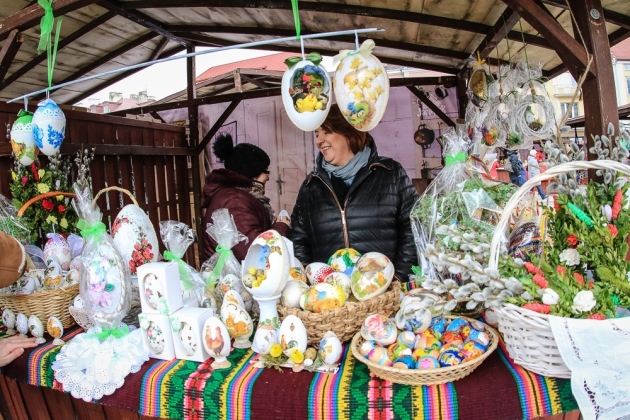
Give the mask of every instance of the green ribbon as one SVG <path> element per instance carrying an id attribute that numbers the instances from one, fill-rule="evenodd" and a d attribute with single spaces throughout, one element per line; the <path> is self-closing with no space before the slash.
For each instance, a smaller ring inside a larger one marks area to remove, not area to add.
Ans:
<path id="1" fill-rule="evenodd" d="M 40 22 L 40 40 L 37 48 L 39 52 L 46 50 L 47 52 L 47 65 L 48 87 L 52 87 L 52 83 L 54 68 L 58 46 L 62 17 L 58 17 L 54 43 L 52 41 L 52 33 L 54 25 L 54 16 L 52 6 L 53 0 L 38 0 L 38 4 L 44 9 L 44 14 Z"/>
<path id="2" fill-rule="evenodd" d="M 187 264 L 179 257 L 170 251 L 166 250 L 163 255 L 164 259 L 168 261 L 175 261 L 178 265 L 179 274 L 181 283 L 185 290 L 188 290 L 192 288 L 193 284 L 187 269 Z"/>
<path id="3" fill-rule="evenodd" d="M 110 335 L 117 339 L 129 335 L 129 329 L 127 325 L 122 326 L 117 328 L 109 329 L 104 329 L 99 333 L 91 333 L 86 336 L 92 338 L 97 338 L 101 342 L 105 341 Z"/>
<path id="4" fill-rule="evenodd" d="M 422 271 L 419 266 L 412 265 L 411 270 L 418 278 L 423 278 L 423 274 Z"/>
<path id="5" fill-rule="evenodd" d="M 462 163 L 466 162 L 467 156 L 466 152 L 462 151 L 461 151 L 456 154 L 450 154 L 445 157 L 445 166 L 449 166 L 454 164 L 458 162 L 462 162 Z"/>
<path id="6" fill-rule="evenodd" d="M 225 248 L 220 245 L 217 245 L 216 250 L 220 255 L 218 260 L 214 268 L 206 282 L 206 287 L 210 288 L 216 284 L 223 270 L 226 261 L 232 254 L 231 248 Z"/>
<path id="7" fill-rule="evenodd" d="M 77 226 L 80 231 L 82 237 L 88 240 L 100 241 L 101 235 L 106 234 L 106 227 L 104 223 L 98 221 L 95 225 L 90 225 L 87 221 L 83 219 L 78 219 Z"/>
<path id="8" fill-rule="evenodd" d="M 310 61 L 316 66 L 318 66 L 322 60 L 322 55 L 316 52 L 312 52 L 308 54 L 305 58 Z M 284 62 L 288 67 L 290 69 L 298 63 L 304 59 L 300 56 L 295 56 L 287 58 Z"/>
<path id="9" fill-rule="evenodd" d="M 293 13 L 295 29 L 296 29 L 296 39 L 298 40 L 300 39 L 301 29 L 299 14 L 298 7 L 298 0 L 291 0 Z"/>

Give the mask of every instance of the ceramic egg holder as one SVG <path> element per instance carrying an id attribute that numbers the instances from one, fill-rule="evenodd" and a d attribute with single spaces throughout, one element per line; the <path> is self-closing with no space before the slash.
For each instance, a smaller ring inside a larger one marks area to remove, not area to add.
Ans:
<path id="1" fill-rule="evenodd" d="M 206 308 L 197 308 L 185 307 L 180 309 L 169 317 L 170 321 L 176 358 L 198 362 L 205 362 L 210 356 L 205 348 L 202 344 L 203 340 L 203 327 L 206 320 L 214 315 L 214 310 Z"/>
<path id="2" fill-rule="evenodd" d="M 171 360 L 176 357 L 172 330 L 171 325 L 171 321 L 168 315 L 149 313 L 143 313 L 139 315 L 140 327 L 142 331 L 142 341 L 145 348 L 149 353 L 149 357 L 165 360 Z"/>
<path id="3" fill-rule="evenodd" d="M 141 265 L 137 269 L 140 294 L 141 306 L 143 314 L 158 314 L 169 315 L 175 312 L 183 306 L 182 292 L 178 264 L 175 262 L 155 262 Z"/>

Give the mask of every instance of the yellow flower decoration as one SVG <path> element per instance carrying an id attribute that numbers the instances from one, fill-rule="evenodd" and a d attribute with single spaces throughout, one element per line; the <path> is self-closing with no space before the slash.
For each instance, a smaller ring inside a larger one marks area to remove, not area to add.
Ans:
<path id="1" fill-rule="evenodd" d="M 270 347 L 270 351 L 269 354 L 273 357 L 279 357 L 282 353 L 282 349 L 280 345 L 278 344 L 274 344 Z"/>
<path id="2" fill-rule="evenodd" d="M 49 186 L 43 183 L 38 183 L 37 185 L 37 189 L 39 193 L 43 194 L 48 192 L 50 191 Z"/>
<path id="3" fill-rule="evenodd" d="M 60 195 L 56 196 L 56 198 L 58 202 L 63 200 L 64 198 L 64 196 L 63 195 Z"/>
<path id="4" fill-rule="evenodd" d="M 45 170 L 44 169 L 40 169 L 39 168 L 38 173 L 40 179 L 44 176 L 45 172 Z"/>
<path id="5" fill-rule="evenodd" d="M 47 217 L 46 222 L 54 225 L 58 223 L 56 216 L 51 215 Z M 67 222 L 66 223 L 67 225 Z"/>
<path id="6" fill-rule="evenodd" d="M 18 179 L 17 174 L 13 171 L 11 171 L 11 175 L 13 180 L 16 181 Z"/>
<path id="7" fill-rule="evenodd" d="M 68 223 L 66 219 L 64 218 L 62 218 L 59 224 L 63 229 L 66 229 L 68 227 Z"/>
<path id="8" fill-rule="evenodd" d="M 295 348 L 291 352 L 290 356 L 290 360 L 295 364 L 299 364 L 303 363 L 304 359 L 304 354 L 299 349 Z"/>

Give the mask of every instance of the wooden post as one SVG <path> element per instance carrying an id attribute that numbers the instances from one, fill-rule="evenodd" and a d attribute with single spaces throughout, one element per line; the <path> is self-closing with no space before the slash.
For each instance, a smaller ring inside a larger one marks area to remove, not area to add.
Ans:
<path id="1" fill-rule="evenodd" d="M 200 154 L 191 156 L 192 176 L 192 189 L 194 208 L 194 221 L 197 234 L 197 253 L 195 256 L 195 260 L 189 261 L 189 264 L 200 268 L 200 264 L 196 264 L 202 249 L 203 237 L 205 230 L 202 224 L 202 217 L 200 203 L 202 188 L 202 175 L 200 165 Z M 189 130 L 190 136 L 190 143 L 189 147 L 194 148 L 199 144 L 199 129 L 198 106 L 196 103 L 190 103 L 188 107 Z M 196 98 L 196 88 L 195 84 L 196 76 L 196 72 L 195 57 L 186 57 L 187 69 L 187 98 L 189 101 Z M 187 46 L 187 54 L 195 52 L 195 46 Z"/>

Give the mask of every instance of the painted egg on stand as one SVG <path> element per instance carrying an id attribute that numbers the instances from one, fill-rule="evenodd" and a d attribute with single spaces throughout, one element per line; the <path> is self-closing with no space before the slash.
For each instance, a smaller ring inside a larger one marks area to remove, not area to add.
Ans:
<path id="1" fill-rule="evenodd" d="M 230 302 L 222 305 L 221 312 L 221 317 L 227 329 L 230 336 L 235 339 L 234 344 L 234 348 L 250 348 L 252 343 L 248 340 L 253 331 L 253 323 L 251 318 L 247 312 L 243 307 Z"/>
<path id="2" fill-rule="evenodd" d="M 36 336 L 35 344 L 41 344 L 46 342 L 43 336 L 44 334 L 44 326 L 41 320 L 35 315 L 31 315 L 28 319 L 27 326 L 28 324 L 28 329 L 35 338 Z"/>
<path id="3" fill-rule="evenodd" d="M 60 264 L 61 268 L 65 271 L 69 270 L 72 258 L 70 246 L 65 238 L 61 234 L 53 233 L 49 233 L 45 236 L 49 237 L 44 247 L 44 259 L 48 266 L 52 256 L 56 257 L 56 261 Z"/>
<path id="4" fill-rule="evenodd" d="M 16 318 L 16 323 L 15 325 L 17 330 L 20 334 L 22 336 L 26 337 L 28 333 L 29 330 L 28 325 L 28 320 L 27 316 L 22 313 L 18 313 L 18 314 Z"/>
<path id="5" fill-rule="evenodd" d="M 60 107 L 51 99 L 47 98 L 39 103 L 37 109 L 33 115 L 32 122 L 32 130 L 36 144 L 44 155 L 51 156 L 58 152 L 64 139 L 66 124 L 66 119 L 64 114 Z"/>
<path id="6" fill-rule="evenodd" d="M 63 335 L 64 330 L 63 325 L 58 318 L 53 316 L 49 318 L 46 325 L 46 329 L 49 335 L 53 337 L 53 345 L 62 345 L 66 343 L 61 339 Z"/>
<path id="7" fill-rule="evenodd" d="M 335 56 L 333 62 L 337 63 L 333 82 L 335 97 L 339 107 L 346 120 L 356 129 L 362 131 L 369 131 L 378 125 L 386 109 L 389 96 L 389 79 L 381 62 L 371 53 L 375 45 L 373 40 L 365 40 L 358 50 L 352 51 L 344 50 L 339 55 Z"/>
<path id="8" fill-rule="evenodd" d="M 385 292 L 391 283 L 395 272 L 393 264 L 389 258 L 383 254 L 376 252 L 368 252 L 359 259 L 356 266 L 357 270 L 353 274 L 351 279 L 352 281 L 351 287 L 354 295 L 359 301 L 364 301 Z"/>
<path id="9" fill-rule="evenodd" d="M 290 58 L 285 62 L 290 67 L 283 75 L 281 88 L 283 104 L 288 116 L 297 127 L 304 131 L 313 131 L 322 125 L 327 116 L 330 109 L 331 91 L 332 84 L 327 72 L 324 68 L 318 65 L 321 60 L 321 56 L 311 53 L 307 58 L 295 63 L 300 57 Z"/>
<path id="10" fill-rule="evenodd" d="M 286 356 L 290 356 L 292 349 L 296 348 L 303 353 L 307 347 L 307 332 L 305 327 L 301 320 L 296 315 L 288 315 L 283 321 L 279 330 L 279 343 L 282 348 L 283 352 Z"/>
<path id="11" fill-rule="evenodd" d="M 39 150 L 36 145 L 35 139 L 32 128 L 32 121 L 33 115 L 30 111 L 23 110 L 18 111 L 18 117 L 11 128 L 10 135 L 12 150 L 15 157 L 21 165 L 28 166 L 36 160 Z"/>
<path id="12" fill-rule="evenodd" d="M 125 262 L 129 267 L 131 274 L 136 274 L 137 267 L 150 262 L 156 262 L 159 254 L 159 244 L 155 230 L 147 214 L 139 206 L 132 204 L 128 204 L 118 214 L 112 226 L 111 233 L 116 248 Z"/>
<path id="13" fill-rule="evenodd" d="M 2 316 L 3 326 L 4 324 L 7 328 L 6 335 L 14 335 L 16 332 L 15 328 L 16 324 L 16 318 L 15 313 L 11 310 L 7 308 L 3 310 Z"/>
<path id="14" fill-rule="evenodd" d="M 231 367 L 231 362 L 226 358 L 230 353 L 230 337 L 227 329 L 223 323 L 216 317 L 210 317 L 205 321 L 203 329 L 203 344 L 207 352 L 216 360 L 210 366 L 215 369 L 222 369 Z"/>
<path id="15" fill-rule="evenodd" d="M 343 351 L 341 342 L 333 331 L 326 332 L 319 345 L 318 353 L 324 363 L 332 365 L 337 363 L 341 357 Z"/>

